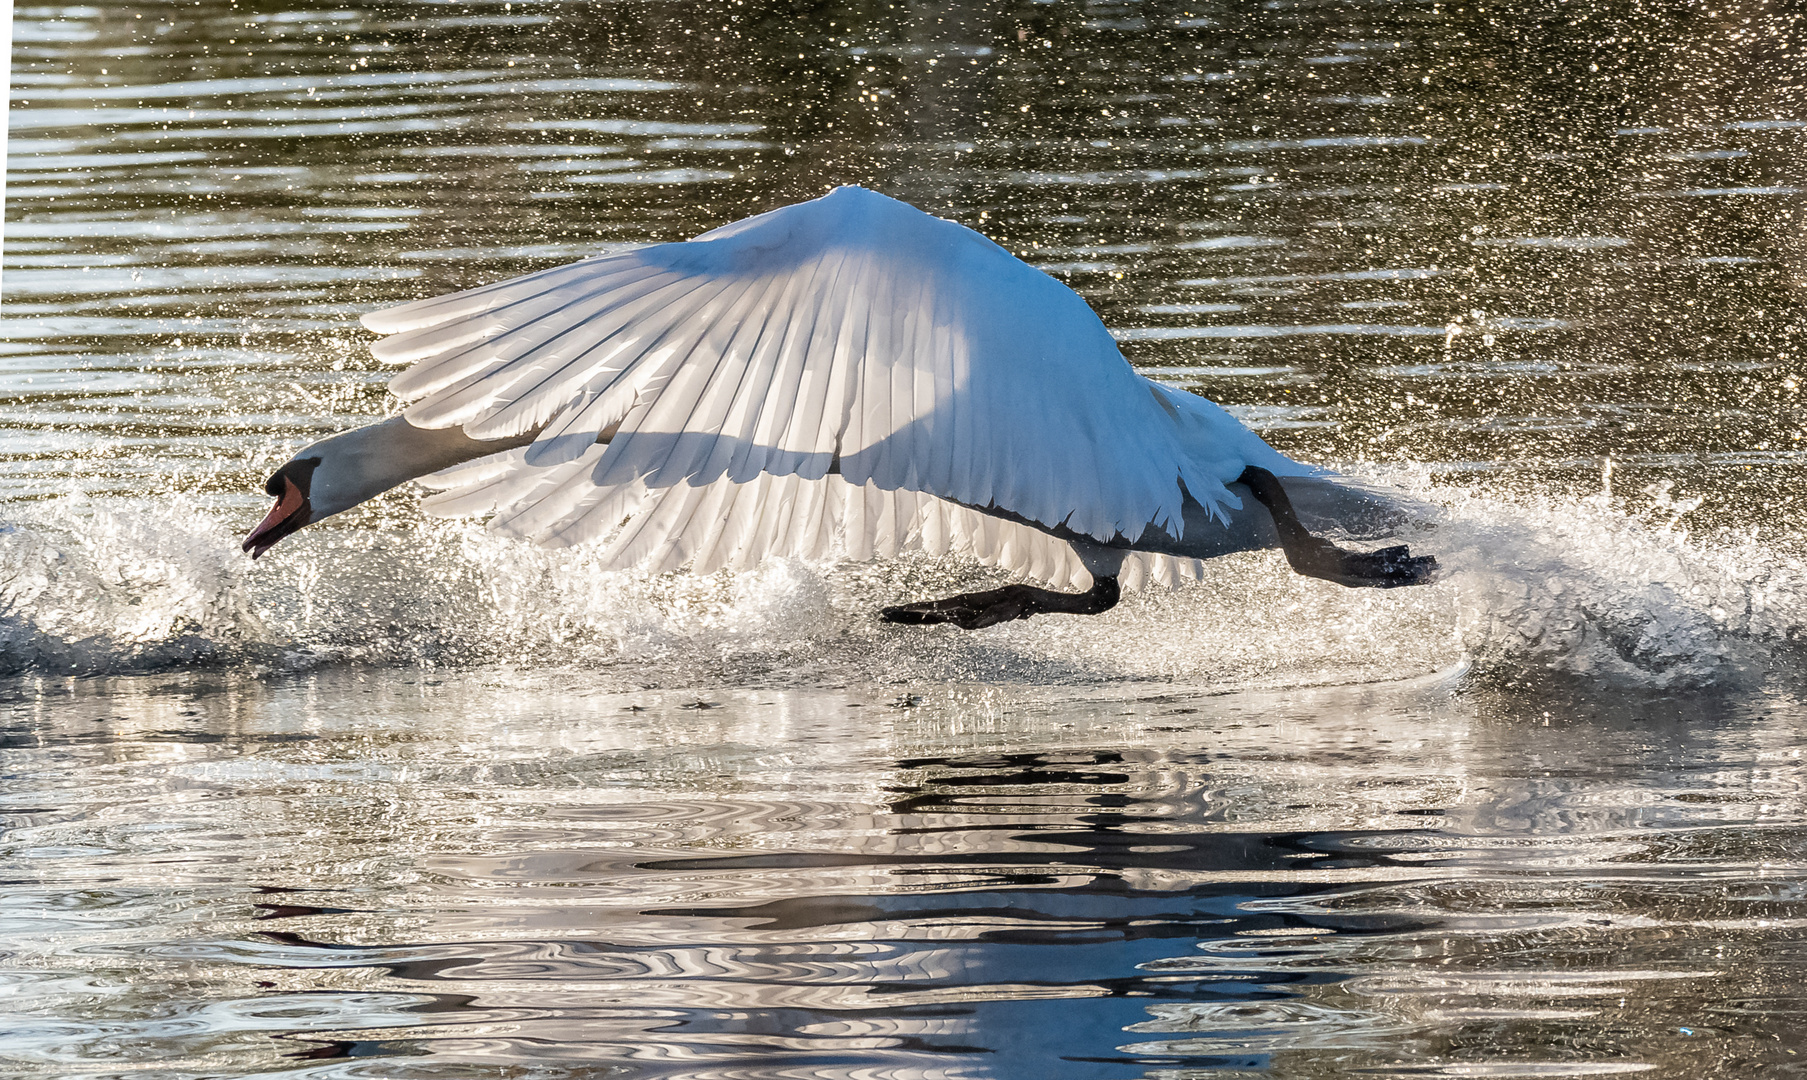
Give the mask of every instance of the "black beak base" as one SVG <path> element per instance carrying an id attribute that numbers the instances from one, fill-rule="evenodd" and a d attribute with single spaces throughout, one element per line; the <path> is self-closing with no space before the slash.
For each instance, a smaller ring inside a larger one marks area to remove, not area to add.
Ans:
<path id="1" fill-rule="evenodd" d="M 256 559 L 285 537 L 299 530 L 312 520 L 312 509 L 307 495 L 314 467 L 318 464 L 318 458 L 304 461 L 292 461 L 276 471 L 265 485 L 266 493 L 275 498 L 276 503 L 260 524 L 243 540 L 242 549 Z"/>

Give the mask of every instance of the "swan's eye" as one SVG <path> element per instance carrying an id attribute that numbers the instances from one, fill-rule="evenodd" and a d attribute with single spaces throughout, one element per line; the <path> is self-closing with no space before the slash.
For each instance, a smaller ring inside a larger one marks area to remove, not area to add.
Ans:
<path id="1" fill-rule="evenodd" d="M 310 492 L 312 472 L 320 465 L 322 459 L 318 455 L 306 458 L 292 460 L 279 468 L 269 479 L 264 486 L 266 494 L 274 498 L 281 498 L 285 492 L 284 482 L 293 483 L 305 497 Z"/>

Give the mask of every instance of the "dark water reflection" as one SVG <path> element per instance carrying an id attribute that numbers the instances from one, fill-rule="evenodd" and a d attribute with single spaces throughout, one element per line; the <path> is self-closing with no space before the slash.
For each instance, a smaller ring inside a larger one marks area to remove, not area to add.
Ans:
<path id="1" fill-rule="evenodd" d="M 1087 1077 L 1215 1075 L 1791 1075 L 1801 1049 L 1802 745 L 1793 701 L 1771 699 L 1771 715 L 1701 700 L 1670 721 L 1645 718 L 1672 703 L 1548 699 L 1550 724 L 1445 683 L 1195 698 L 949 687 L 904 710 L 853 694 L 741 693 L 703 711 L 678 697 L 594 695 L 569 676 L 372 677 L 348 672 L 273 683 L 194 676 L 38 685 L 11 705 L 6 819 L 7 1055 L 21 1075 Z"/>
<path id="2" fill-rule="evenodd" d="M 18 6 L 0 350 L 0 667 L 0 1060 L 30 1077 L 876 1077 L 1785 1076 L 1800 1072 L 1803 898 L 1800 668 L 1804 202 L 1803 24 L 1787 4 L 1298 3 L 309 5 L 205 0 L 188 5 Z M 357 313 L 636 242 L 673 239 L 856 181 L 981 229 L 1086 295 L 1146 372 L 1221 400 L 1284 449 L 1316 461 L 1411 462 L 1482 492 L 1445 527 L 1451 566 L 1523 517 L 1537 544 L 1415 598 L 1324 596 L 1246 561 L 1172 599 L 1140 599 L 1104 621 L 954 639 L 878 637 L 862 613 L 905 588 L 905 571 L 778 574 L 758 587 L 588 580 L 585 568 L 426 528 L 400 496 L 247 569 L 229 540 L 262 513 L 261 478 L 298 443 L 388 407 Z M 1597 493 L 1610 455 L 1610 500 L 1479 505 L 1502 490 Z M 1411 677 L 1471 657 L 1479 674 L 1321 690 L 1298 684 Z M 1694 548 L 1671 527 L 1682 520 L 1756 536 Z"/>

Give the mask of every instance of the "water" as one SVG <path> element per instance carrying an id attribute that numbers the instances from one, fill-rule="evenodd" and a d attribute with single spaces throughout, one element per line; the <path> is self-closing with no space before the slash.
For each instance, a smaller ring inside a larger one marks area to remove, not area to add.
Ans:
<path id="1" fill-rule="evenodd" d="M 586 675 L 499 669 L 453 675 L 346 667 L 280 682 L 218 673 L 25 684 L 11 697 L 9 756 L 37 782 L 9 784 L 7 1048 L 14 1076 L 564 1077 L 1394 1075 L 1789 1075 L 1801 1049 L 1803 747 L 1798 696 L 1740 700 L 1459 693 L 1455 679 L 1205 697 L 1172 691 L 919 685 L 920 694 L 710 688 L 706 693 L 597 693 Z"/>
<path id="2" fill-rule="evenodd" d="M 915 5 L 255 5 L 205 0 L 188 7 L 18 7 L 0 350 L 0 1033 L 7 1075 L 55 1077 L 856 1077 L 1789 1076 L 1801 1070 L 1802 1036 L 1803 537 L 1804 34 L 1777 7 L 1398 3 Z M 872 610 L 989 578 L 959 564 L 769 565 L 744 576 L 646 578 L 422 518 L 409 491 L 303 533 L 255 565 L 235 545 L 266 508 L 260 481 L 299 444 L 389 409 L 358 313 L 633 243 L 676 239 L 844 183 L 861 182 L 982 230 L 1083 293 L 1145 372 L 1220 400 L 1287 452 L 1401 486 L 1434 507 L 1442 584 L 1385 594 L 1298 580 L 1272 555 L 1229 557 L 1182 591 L 1143 593 L 1098 619 L 1048 618 L 973 634 L 881 629 Z"/>

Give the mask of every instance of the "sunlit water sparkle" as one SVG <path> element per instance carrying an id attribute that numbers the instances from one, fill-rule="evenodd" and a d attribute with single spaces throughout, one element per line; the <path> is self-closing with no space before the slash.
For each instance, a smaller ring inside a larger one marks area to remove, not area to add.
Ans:
<path id="1" fill-rule="evenodd" d="M 1789 1076 L 1804 1071 L 1803 634 L 1807 627 L 1801 336 L 1807 180 L 1800 21 L 1775 7 L 1539 9 L 1533 5 L 1088 3 L 780 10 L 757 4 L 249 6 L 206 0 L 191 7 L 17 7 L 0 367 L 0 1072 L 32 1077 L 986 1078 Z M 1413 544 L 1441 558 L 1436 586 L 1380 593 L 1297 579 L 1273 553 L 1224 558 L 1194 587 L 1135 596 L 1097 619 L 1051 617 L 976 633 L 879 627 L 874 609 L 992 579 L 960 563 L 769 564 L 741 577 L 645 577 L 423 518 L 409 490 L 299 535 L 253 565 L 236 542 L 265 509 L 261 480 L 299 444 L 390 410 L 358 313 L 631 244 L 676 239 L 846 182 L 864 183 L 981 230 L 1084 294 L 1148 375 L 1220 400 L 1285 451 L 1394 486 L 1425 507 Z"/>

